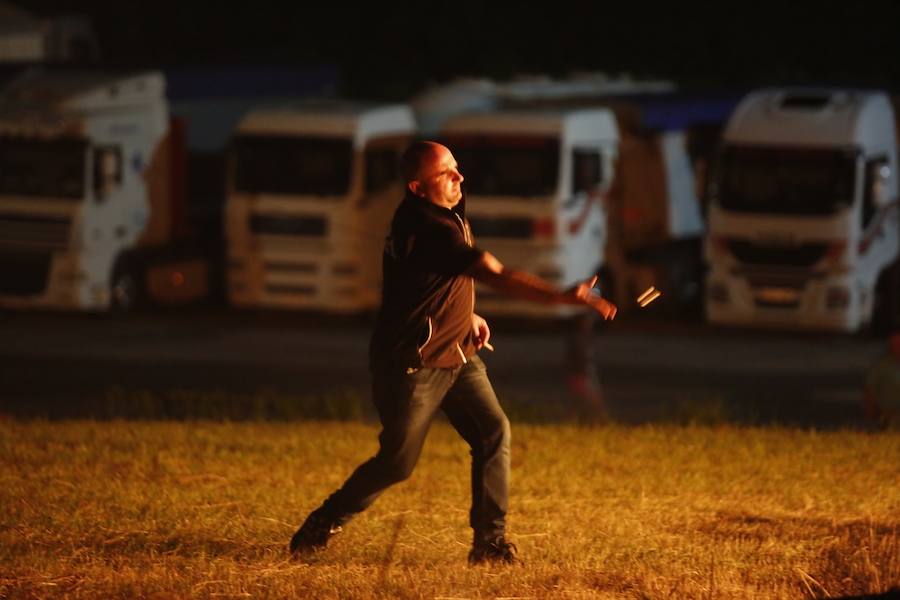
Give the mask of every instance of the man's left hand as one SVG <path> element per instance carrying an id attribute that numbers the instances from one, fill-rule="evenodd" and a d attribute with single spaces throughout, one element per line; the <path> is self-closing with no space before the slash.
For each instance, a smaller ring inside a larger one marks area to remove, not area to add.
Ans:
<path id="1" fill-rule="evenodd" d="M 490 338 L 490 330 L 486 320 L 473 312 L 472 321 L 472 329 L 476 350 L 483 348 Z"/>

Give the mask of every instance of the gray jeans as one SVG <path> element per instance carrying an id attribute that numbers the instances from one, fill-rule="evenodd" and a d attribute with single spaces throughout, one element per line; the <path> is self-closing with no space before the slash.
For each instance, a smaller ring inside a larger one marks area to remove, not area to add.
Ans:
<path id="1" fill-rule="evenodd" d="M 380 447 L 376 455 L 358 467 L 341 488 L 331 495 L 316 512 L 326 516 L 338 524 L 343 524 L 372 504 L 386 488 L 409 477 L 418 461 L 430 425 L 438 410 L 443 410 L 452 425 L 470 446 L 472 459 L 471 472 L 472 496 L 470 523 L 474 531 L 475 542 L 488 542 L 504 534 L 508 499 L 508 486 L 510 466 L 510 426 L 490 383 L 483 362 L 474 355 L 467 363 L 458 368 L 422 368 L 412 374 L 375 372 L 373 382 L 373 397 L 383 428 L 379 436 Z"/>

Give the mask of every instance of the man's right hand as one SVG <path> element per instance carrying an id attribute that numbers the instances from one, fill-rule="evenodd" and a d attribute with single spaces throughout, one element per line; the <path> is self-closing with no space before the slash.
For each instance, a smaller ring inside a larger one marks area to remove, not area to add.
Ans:
<path id="1" fill-rule="evenodd" d="M 597 280 L 596 276 L 562 292 L 553 285 L 539 277 L 523 272 L 507 269 L 490 252 L 484 252 L 481 257 L 465 272 L 478 281 L 516 298 L 549 304 L 586 305 L 597 311 L 606 320 L 614 318 L 617 310 L 615 306 L 595 293 L 592 289 Z"/>
<path id="2" fill-rule="evenodd" d="M 587 305 L 598 312 L 605 320 L 612 320 L 615 316 L 617 312 L 617 307 L 612 303 L 595 293 L 593 288 L 598 278 L 595 274 L 591 279 L 582 282 L 566 291 L 566 295 L 568 295 L 575 299 L 575 304 L 582 303 Z"/>
<path id="3" fill-rule="evenodd" d="M 611 302 L 599 296 L 596 296 L 590 299 L 586 302 L 606 320 L 613 320 L 617 312 L 617 307 Z"/>

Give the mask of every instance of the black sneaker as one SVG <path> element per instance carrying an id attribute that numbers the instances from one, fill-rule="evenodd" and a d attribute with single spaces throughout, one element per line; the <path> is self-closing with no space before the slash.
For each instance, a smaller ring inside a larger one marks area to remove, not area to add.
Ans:
<path id="1" fill-rule="evenodd" d="M 325 548 L 330 538 L 341 531 L 341 527 L 329 519 L 314 511 L 310 514 L 302 525 L 293 536 L 290 542 L 290 553 L 294 556 L 303 553 L 315 551 Z"/>
<path id="2" fill-rule="evenodd" d="M 488 562 L 497 563 L 515 564 L 521 562 L 517 556 L 517 547 L 512 543 L 507 541 L 501 536 L 490 542 L 486 543 L 476 543 L 473 547 L 468 556 L 468 561 L 470 565 L 476 565 Z"/>

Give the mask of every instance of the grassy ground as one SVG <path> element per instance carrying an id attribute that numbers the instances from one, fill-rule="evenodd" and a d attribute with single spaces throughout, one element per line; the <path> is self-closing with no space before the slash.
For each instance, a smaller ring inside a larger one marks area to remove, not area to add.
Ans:
<path id="1" fill-rule="evenodd" d="M 301 519 L 375 449 L 375 426 L 354 422 L 252 423 L 172 422 L 0 422 L 0 597 L 91 597 L 496 598 L 791 598 L 880 593 L 900 584 L 900 434 L 713 427 L 589 427 L 514 425 L 513 476 L 510 530 L 525 562 L 521 567 L 467 567 L 468 458 L 466 448 L 445 423 L 436 424 L 413 478 L 389 491 L 320 553 L 303 564 L 286 560 L 286 544 Z"/>

